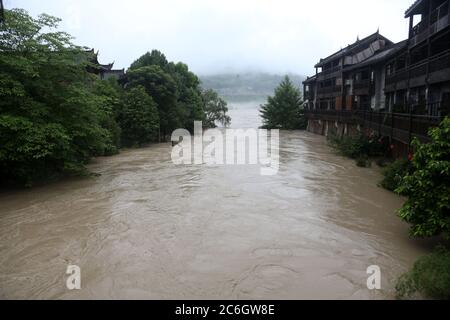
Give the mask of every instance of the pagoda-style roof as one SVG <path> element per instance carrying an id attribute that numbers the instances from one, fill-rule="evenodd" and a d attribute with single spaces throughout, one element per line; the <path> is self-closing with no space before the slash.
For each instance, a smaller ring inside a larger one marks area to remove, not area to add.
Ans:
<path id="1" fill-rule="evenodd" d="M 314 83 L 317 79 L 317 75 L 315 75 L 311 77 L 307 77 L 307 78 L 304 82 L 303 80 L 303 84 L 305 84 Z"/>
<path id="2" fill-rule="evenodd" d="M 88 49 L 84 51 L 86 52 L 86 54 L 90 55 L 90 62 L 95 65 L 99 72 L 103 72 L 110 71 L 112 70 L 114 66 L 114 62 L 107 64 L 101 64 L 98 59 L 98 50 L 96 53 L 94 49 Z"/>
<path id="3" fill-rule="evenodd" d="M 350 71 L 356 69 L 362 68 L 367 66 L 376 64 L 387 60 L 394 56 L 402 50 L 406 48 L 408 43 L 408 39 L 403 41 L 392 45 L 388 47 L 384 50 L 363 61 L 362 62 L 345 68 L 345 71 Z"/>
<path id="4" fill-rule="evenodd" d="M 416 0 L 405 13 L 405 18 L 407 18 L 414 15 L 422 12 L 425 7 L 428 0 Z"/>
<path id="5" fill-rule="evenodd" d="M 114 65 L 114 61 L 113 63 L 107 64 L 99 64 L 100 69 L 103 71 L 111 71 Z"/>
<path id="6" fill-rule="evenodd" d="M 315 65 L 316 68 L 321 67 L 330 62 L 334 60 L 353 53 L 357 52 L 361 48 L 368 45 L 377 40 L 385 40 L 387 45 L 393 44 L 393 42 L 383 36 L 377 30 L 377 32 L 363 39 L 359 40 L 359 39 L 354 43 L 339 51 L 327 57 L 328 58 L 321 59 L 319 63 Z"/>

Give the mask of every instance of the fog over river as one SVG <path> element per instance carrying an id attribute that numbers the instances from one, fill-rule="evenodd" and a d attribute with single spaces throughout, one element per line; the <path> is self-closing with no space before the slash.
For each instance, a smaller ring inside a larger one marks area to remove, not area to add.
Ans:
<path id="1" fill-rule="evenodd" d="M 171 161 L 171 144 L 161 144 L 142 149 L 127 150 L 116 156 L 96 159 L 88 168 L 99 177 L 71 179 L 30 190 L 0 193 L 0 297 L 10 299 L 77 299 L 81 298 L 130 299 L 375 299 L 394 298 L 394 281 L 403 272 L 410 268 L 417 257 L 427 251 L 422 245 L 408 238 L 408 227 L 395 214 L 403 199 L 376 186 L 381 178 L 380 170 L 359 168 L 351 161 L 338 155 L 328 146 L 324 137 L 304 132 L 281 132 L 280 137 L 280 171 L 276 176 L 261 176 L 259 166 L 176 166 Z M 231 104 L 232 127 L 256 127 L 260 124 L 256 103 Z M 82 289 L 71 291 L 66 289 L 67 265 L 78 265 L 81 269 Z M 382 290 L 368 291 L 366 269 L 372 265 L 379 265 L 382 275 Z"/>

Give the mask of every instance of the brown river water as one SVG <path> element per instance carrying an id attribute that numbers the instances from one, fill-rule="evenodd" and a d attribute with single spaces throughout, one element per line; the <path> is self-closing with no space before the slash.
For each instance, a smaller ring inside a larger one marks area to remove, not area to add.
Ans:
<path id="1" fill-rule="evenodd" d="M 399 197 L 378 187 L 381 176 L 379 168 L 365 169 L 356 167 L 354 162 L 338 155 L 328 146 L 324 137 L 304 132 L 281 132 L 280 170 L 277 176 L 261 176 L 258 166 L 177 166 L 171 163 L 169 144 L 161 144 L 142 149 L 125 151 L 114 157 L 96 159 L 89 168 L 100 177 L 67 180 L 30 190 L 3 192 L 0 197 L 0 298 L 14 299 L 254 299 L 394 299 L 395 278 L 412 266 L 415 259 L 427 251 L 425 246 L 408 238 L 408 227 L 394 214 L 404 201 Z M 234 127 L 253 127 L 258 125 L 258 110 L 244 107 L 231 111 Z M 82 290 L 69 291 L 66 287 L 66 268 L 72 264 L 80 266 Z M 372 265 L 379 265 L 382 277 L 382 290 L 368 291 L 366 269 Z"/>

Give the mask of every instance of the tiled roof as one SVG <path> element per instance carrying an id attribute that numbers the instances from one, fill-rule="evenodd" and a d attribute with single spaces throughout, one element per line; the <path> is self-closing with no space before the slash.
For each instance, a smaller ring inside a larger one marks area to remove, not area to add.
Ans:
<path id="1" fill-rule="evenodd" d="M 405 17 L 408 17 L 415 8 L 421 4 L 424 0 L 416 0 L 408 9 L 405 13 Z"/>
<path id="2" fill-rule="evenodd" d="M 393 43 L 388 39 L 379 34 L 378 30 L 377 32 L 363 39 L 359 40 L 343 49 L 331 55 L 326 58 L 320 60 L 320 62 L 314 67 L 319 67 L 333 60 L 341 57 L 352 51 L 354 49 L 361 45 L 363 45 L 375 40 L 379 38 L 386 40 L 388 43 L 386 44 Z"/>
<path id="3" fill-rule="evenodd" d="M 366 66 L 370 65 L 387 60 L 388 59 L 396 54 L 407 46 L 407 40 L 404 40 L 404 41 L 397 43 L 376 54 L 362 62 L 352 66 L 345 68 L 345 71 L 348 71 L 360 68 Z"/>
<path id="4" fill-rule="evenodd" d="M 315 75 L 311 77 L 306 77 L 308 78 L 304 81 L 302 82 L 305 84 L 313 82 L 317 80 L 317 75 Z"/>

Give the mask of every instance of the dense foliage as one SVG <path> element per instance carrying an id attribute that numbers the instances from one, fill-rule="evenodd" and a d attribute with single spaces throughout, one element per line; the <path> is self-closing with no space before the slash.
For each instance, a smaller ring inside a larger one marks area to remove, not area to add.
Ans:
<path id="1" fill-rule="evenodd" d="M 338 136 L 335 131 L 330 131 L 327 138 L 330 144 L 335 148 L 343 155 L 356 160 L 356 164 L 361 167 L 367 167 L 371 165 L 370 157 L 376 157 L 385 156 L 388 148 L 387 144 L 387 140 L 380 138 L 373 134 L 364 133 L 360 133 L 356 135 L 350 135 Z"/>
<path id="2" fill-rule="evenodd" d="M 126 91 L 123 98 L 123 103 L 121 107 L 118 111 L 118 122 L 122 130 L 122 144 L 128 147 L 136 145 L 142 145 L 149 142 L 154 142 L 159 140 L 159 117 L 156 104 L 150 96 L 145 91 L 144 87 L 138 86 Z"/>
<path id="3" fill-rule="evenodd" d="M 55 31 L 59 21 L 58 19 L 44 14 L 35 19 L 22 10 L 18 9 L 6 12 L 6 22 L 0 25 L 0 175 L 3 181 L 27 184 L 35 180 L 65 173 L 80 173 L 84 169 L 83 165 L 93 156 L 114 152 L 117 148 L 115 126 L 111 125 L 114 116 L 107 97 L 97 93 L 96 78 L 87 72 L 88 59 L 83 49 L 72 44 L 70 36 L 66 33 Z"/>
<path id="4" fill-rule="evenodd" d="M 156 49 L 143 55 L 132 64 L 127 75 L 128 81 L 130 86 L 141 85 L 145 88 L 148 94 L 153 97 L 158 107 L 161 124 L 161 132 L 163 139 L 174 130 L 182 127 L 192 131 L 193 127 L 194 121 L 202 121 L 211 124 L 207 119 L 207 112 L 211 116 L 210 112 L 205 110 L 205 105 L 209 105 L 209 101 L 205 101 L 203 96 L 198 77 L 189 70 L 188 66 L 182 63 L 178 63 L 168 62 L 165 56 Z M 218 110 L 214 116 L 220 118 L 222 115 L 222 110 Z"/>
<path id="5" fill-rule="evenodd" d="M 228 122 L 226 105 L 219 104 L 214 108 L 209 96 L 202 93 L 197 76 L 191 72 L 185 64 L 168 62 L 164 55 L 158 51 L 147 53 L 133 63 L 120 86 L 114 78 L 103 82 L 94 72 L 98 67 L 93 53 L 72 43 L 72 38 L 66 33 L 57 30 L 59 19 L 45 14 L 33 19 L 25 10 L 15 9 L 6 12 L 7 18 L 0 26 L 0 180 L 5 184 L 30 185 L 34 182 L 64 175 L 85 173 L 85 166 L 92 157 L 116 154 L 122 146 L 138 146 L 150 142 L 165 140 L 172 131 L 179 128 L 193 129 L 194 120 L 205 121 L 212 126 L 211 119 Z"/>
<path id="6" fill-rule="evenodd" d="M 397 192 L 407 197 L 407 201 L 400 210 L 399 214 L 402 219 L 412 224 L 411 232 L 413 236 L 420 237 L 427 237 L 442 234 L 446 237 L 450 237 L 450 118 L 445 118 L 438 128 L 431 129 L 429 134 L 431 138 L 431 142 L 426 144 L 422 144 L 415 140 L 414 145 L 416 150 L 412 162 L 412 167 L 411 172 L 403 178 L 400 186 L 397 190 Z"/>
<path id="7" fill-rule="evenodd" d="M 287 75 L 276 89 L 273 97 L 269 97 L 267 103 L 261 106 L 260 114 L 263 120 L 263 127 L 267 129 L 284 129 L 289 130 L 306 129 L 307 122 L 304 113 L 303 104 L 300 90 L 294 86 Z"/>
<path id="8" fill-rule="evenodd" d="M 396 286 L 397 296 L 400 298 L 410 298 L 417 294 L 422 294 L 425 298 L 438 299 L 450 299 L 450 252 L 443 247 L 438 247 L 434 252 L 417 260 L 412 269 L 412 270 L 400 277 Z"/>
<path id="9" fill-rule="evenodd" d="M 383 175 L 384 177 L 380 184 L 384 188 L 390 191 L 394 191 L 401 185 L 403 177 L 405 177 L 411 170 L 412 165 L 410 161 L 406 159 L 399 159 L 386 166 L 383 170 Z"/>
<path id="10" fill-rule="evenodd" d="M 205 123 L 206 127 L 215 127 L 218 123 L 224 126 L 229 126 L 231 123 L 231 118 L 227 115 L 228 109 L 226 101 L 219 97 L 216 91 L 209 89 L 201 93 L 204 105 L 203 106 L 206 116 Z"/>

